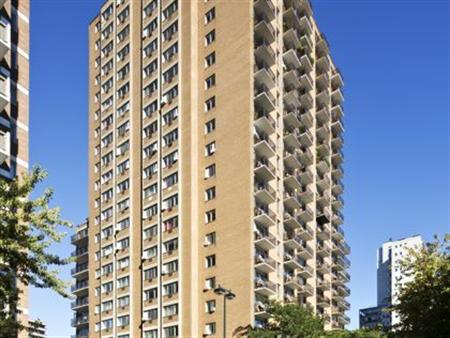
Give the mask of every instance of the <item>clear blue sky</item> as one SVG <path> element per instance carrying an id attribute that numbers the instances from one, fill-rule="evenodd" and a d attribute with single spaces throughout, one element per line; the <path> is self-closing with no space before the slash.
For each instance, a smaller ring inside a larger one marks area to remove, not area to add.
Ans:
<path id="1" fill-rule="evenodd" d="M 374 305 L 376 301 L 376 249 L 384 240 L 421 233 L 428 240 L 436 233 L 449 232 L 449 74 L 449 3 L 445 0 L 402 1 L 398 0 L 318 0 L 313 2 L 316 18 L 330 43 L 333 57 L 345 76 L 346 111 L 345 124 L 345 229 L 348 243 L 352 246 L 351 261 L 351 328 L 358 325 L 357 314 L 359 308 Z M 40 163 L 49 170 L 50 176 L 46 183 L 56 189 L 55 202 L 63 208 L 63 216 L 75 222 L 83 221 L 87 210 L 87 28 L 102 0 L 31 0 L 31 45 L 30 138 L 31 163 Z M 31 290 L 31 315 L 42 319 L 47 323 L 49 337 L 67 337 L 74 332 L 70 325 L 70 303 L 49 292 Z M 56 249 L 66 255 L 73 249 L 67 241 Z M 69 275 L 67 269 L 61 274 L 68 279 Z"/>

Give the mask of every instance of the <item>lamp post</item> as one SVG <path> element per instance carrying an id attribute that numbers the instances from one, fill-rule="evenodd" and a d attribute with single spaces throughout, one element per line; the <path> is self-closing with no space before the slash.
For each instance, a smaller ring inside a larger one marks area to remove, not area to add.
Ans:
<path id="1" fill-rule="evenodd" d="M 236 296 L 230 289 L 227 289 L 219 285 L 218 287 L 214 289 L 214 293 L 218 295 L 223 295 L 223 338 L 226 338 L 226 304 L 227 300 L 232 300 L 237 297 Z"/>

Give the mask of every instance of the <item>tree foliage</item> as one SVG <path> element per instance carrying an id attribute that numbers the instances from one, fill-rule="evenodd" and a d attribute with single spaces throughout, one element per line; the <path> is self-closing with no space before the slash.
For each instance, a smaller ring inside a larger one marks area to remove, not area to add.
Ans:
<path id="1" fill-rule="evenodd" d="M 50 246 L 61 241 L 64 237 L 63 233 L 58 231 L 59 226 L 70 227 L 70 223 L 61 219 L 59 208 L 50 208 L 49 204 L 53 196 L 53 191 L 49 189 L 45 190 L 42 195 L 34 199 L 30 197 L 37 185 L 45 179 L 47 174 L 41 167 L 34 167 L 30 173 L 11 180 L 0 180 L 0 332 L 10 337 L 15 336 L 14 332 L 24 327 L 23 323 L 18 323 L 16 319 L 17 308 L 20 295 L 20 290 L 16 287 L 19 282 L 26 286 L 31 285 L 40 288 L 50 288 L 64 297 L 70 297 L 66 290 L 67 285 L 59 279 L 57 270 L 51 270 L 52 266 L 61 266 L 67 264 L 72 260 L 63 258 L 50 252 Z"/>
<path id="2" fill-rule="evenodd" d="M 395 328 L 398 336 L 405 337 L 432 337 L 436 338 L 450 337 L 450 235 L 446 235 L 442 242 L 436 237 L 433 242 L 418 250 L 412 250 L 408 256 L 400 263 L 405 275 L 412 277 L 411 281 L 404 284 L 399 293 L 398 300 L 398 304 L 393 306 L 392 309 L 398 312 L 401 324 Z"/>

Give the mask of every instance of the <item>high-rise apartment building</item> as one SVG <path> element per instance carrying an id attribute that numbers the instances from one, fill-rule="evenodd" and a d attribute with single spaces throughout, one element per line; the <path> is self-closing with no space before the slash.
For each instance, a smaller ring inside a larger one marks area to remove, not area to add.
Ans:
<path id="1" fill-rule="evenodd" d="M 348 323 L 347 274 L 349 246 L 344 241 L 342 208 L 343 78 L 331 59 L 327 41 L 317 28 L 309 1 L 295 0 L 220 1 L 154 0 L 107 0 L 90 24 L 89 177 L 89 226 L 82 229 L 85 239 L 77 238 L 78 247 L 88 244 L 88 268 L 83 278 L 78 278 L 75 293 L 82 300 L 88 293 L 88 303 L 78 308 L 74 319 L 87 318 L 76 324 L 78 337 L 187 337 L 218 336 L 222 331 L 222 298 L 213 292 L 218 285 L 231 289 L 237 297 L 228 303 L 227 324 L 229 334 L 240 325 L 265 325 L 265 304 L 268 299 L 308 304 L 325 319 L 327 328 L 339 328 Z"/>
<path id="2" fill-rule="evenodd" d="M 29 320 L 28 325 L 28 338 L 45 338 L 46 336 L 46 326 L 42 321 L 38 320 Z"/>
<path id="3" fill-rule="evenodd" d="M 28 170 L 28 146 L 29 84 L 29 0 L 0 0 L 0 179 L 12 179 Z M 25 326 L 28 321 L 28 289 L 22 285 L 18 285 L 21 291 L 19 305 L 19 319 Z M 27 332 L 24 330 L 20 332 L 19 337 L 27 337 Z"/>
<path id="4" fill-rule="evenodd" d="M 394 241 L 390 240 L 382 244 L 377 253 L 377 307 L 368 308 L 360 310 L 360 328 L 373 328 L 380 325 L 388 329 L 400 323 L 398 315 L 395 311 L 385 311 L 388 307 L 397 303 L 397 299 L 401 286 L 410 281 L 414 277 L 406 275 L 400 265 L 400 261 L 409 255 L 410 249 L 417 249 L 423 246 L 423 241 L 420 235 L 409 237 Z"/>

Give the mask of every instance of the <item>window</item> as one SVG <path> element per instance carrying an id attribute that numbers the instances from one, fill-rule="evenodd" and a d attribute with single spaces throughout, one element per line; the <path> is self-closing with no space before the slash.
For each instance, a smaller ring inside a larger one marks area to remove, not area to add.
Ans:
<path id="1" fill-rule="evenodd" d="M 147 96 L 151 96 L 158 88 L 158 82 L 156 78 L 154 81 L 153 81 L 148 85 L 144 88 L 144 95 Z"/>
<path id="2" fill-rule="evenodd" d="M 216 119 L 213 119 L 209 120 L 209 121 L 205 123 L 205 134 L 208 134 L 215 130 L 215 125 L 216 127 L 215 120 Z"/>
<path id="3" fill-rule="evenodd" d="M 172 39 L 172 38 L 178 31 L 178 22 L 176 21 L 163 31 L 163 41 L 167 41 Z"/>
<path id="4" fill-rule="evenodd" d="M 129 83 L 127 83 L 125 84 L 117 90 L 117 97 L 120 99 L 124 98 L 129 92 L 130 88 L 130 87 Z"/>
<path id="5" fill-rule="evenodd" d="M 107 264 L 102 267 L 102 275 L 106 275 L 113 272 L 113 264 L 111 263 L 109 264 Z"/>
<path id="6" fill-rule="evenodd" d="M 152 0 L 144 9 L 144 16 L 147 17 L 151 15 L 153 11 L 157 8 L 157 0 Z"/>
<path id="7" fill-rule="evenodd" d="M 123 41 L 128 37 L 130 32 L 130 28 L 128 24 L 127 26 L 120 31 L 117 36 L 118 43 Z"/>
<path id="8" fill-rule="evenodd" d="M 175 142 L 178 140 L 178 129 L 175 129 L 163 136 L 163 146 L 169 146 L 169 147 Z"/>
<path id="9" fill-rule="evenodd" d="M 208 268 L 214 267 L 216 264 L 216 259 L 215 255 L 210 255 L 205 258 L 205 267 Z"/>
<path id="10" fill-rule="evenodd" d="M 143 113 L 144 113 L 144 117 L 148 117 L 149 118 L 157 111 L 158 107 L 157 101 L 155 100 L 144 108 Z"/>
<path id="11" fill-rule="evenodd" d="M 171 125 L 176 118 L 178 117 L 178 109 L 176 106 L 175 108 L 171 110 L 163 115 L 163 125 Z"/>
<path id="12" fill-rule="evenodd" d="M 121 163 L 117 166 L 117 174 L 122 174 L 128 170 L 129 168 L 129 160 L 127 160 Z"/>
<path id="13" fill-rule="evenodd" d="M 104 203 L 110 200 L 113 196 L 113 189 L 111 189 L 113 188 L 109 189 L 105 191 L 101 194 L 101 199 L 103 203 L 104 201 Z"/>
<path id="14" fill-rule="evenodd" d="M 106 319 L 108 320 L 103 320 L 101 323 L 101 329 L 104 330 L 108 330 L 112 329 L 113 325 L 113 320 L 111 319 Z"/>
<path id="15" fill-rule="evenodd" d="M 143 131 L 144 132 L 143 137 L 146 138 L 151 138 L 155 132 L 156 133 L 158 130 L 158 123 L 159 122 L 155 121 L 146 126 L 145 127 Z M 155 145 L 155 151 L 157 148 Z M 154 143 L 156 144 L 156 142 Z"/>
<path id="16" fill-rule="evenodd" d="M 215 19 L 215 8 L 213 8 L 209 10 L 205 15 L 205 24 L 207 24 L 211 22 L 211 21 Z"/>
<path id="17" fill-rule="evenodd" d="M 127 198 L 123 200 L 118 202 L 117 205 L 118 210 L 119 212 L 123 212 L 128 209 L 130 205 L 129 198 Z"/>
<path id="18" fill-rule="evenodd" d="M 174 326 L 169 326 L 164 328 L 164 336 L 167 337 L 178 337 L 178 326 L 176 325 Z"/>
<path id="19" fill-rule="evenodd" d="M 143 73 L 144 78 L 147 78 L 151 76 L 157 69 L 157 61 L 155 58 L 155 60 L 149 63 L 144 69 Z"/>
<path id="20" fill-rule="evenodd" d="M 154 288 L 147 290 L 144 291 L 144 300 L 148 301 L 151 300 L 156 299 L 158 296 L 158 288 L 154 287 L 156 288 Z"/>
<path id="21" fill-rule="evenodd" d="M 169 154 L 164 157 L 163 158 L 163 168 L 168 167 L 170 168 L 173 165 L 177 162 L 178 158 L 178 151 L 175 151 Z"/>
<path id="22" fill-rule="evenodd" d="M 124 296 L 117 299 L 117 307 L 123 308 L 129 306 L 129 302 L 130 300 L 129 296 Z"/>
<path id="23" fill-rule="evenodd" d="M 101 183 L 104 184 L 108 183 L 111 180 L 113 176 L 113 172 L 114 171 L 110 170 L 109 171 L 101 175 Z"/>
<path id="24" fill-rule="evenodd" d="M 108 238 L 108 237 L 113 235 L 113 228 L 114 227 L 110 226 L 109 227 L 102 229 L 101 234 L 101 238 L 103 239 Z"/>
<path id="25" fill-rule="evenodd" d="M 129 259 L 128 257 L 124 257 L 126 258 L 119 259 L 117 263 L 118 268 L 120 269 L 124 269 L 128 267 L 129 265 Z"/>
<path id="26" fill-rule="evenodd" d="M 101 87 L 102 89 L 102 93 L 108 93 L 113 84 L 113 80 L 111 77 L 110 79 L 104 82 Z"/>
<path id="27" fill-rule="evenodd" d="M 108 98 L 103 102 L 102 103 L 102 109 L 105 110 L 112 106 L 113 102 L 113 96 L 111 96 Z M 96 94 L 96 95 L 100 95 L 98 94 L 100 93 Z"/>
<path id="28" fill-rule="evenodd" d="M 123 250 L 129 247 L 130 242 L 128 237 L 123 239 L 122 239 L 118 241 L 117 242 L 116 246 L 117 250 Z"/>
<path id="29" fill-rule="evenodd" d="M 216 332 L 216 323 L 214 322 L 210 323 L 205 324 L 205 335 L 214 335 Z"/>
<path id="30" fill-rule="evenodd" d="M 163 83 L 168 83 L 172 82 L 173 78 L 178 75 L 178 64 L 175 64 L 175 65 L 171 67 L 166 71 L 163 74 Z"/>
<path id="31" fill-rule="evenodd" d="M 213 109 L 216 105 L 215 96 L 214 96 L 210 98 L 205 102 L 205 112 L 207 112 Z"/>
<path id="32" fill-rule="evenodd" d="M 178 205 L 178 194 L 176 194 L 172 196 L 163 200 L 162 205 L 162 210 L 170 210 Z"/>
<path id="33" fill-rule="evenodd" d="M 113 123 L 113 116 L 112 114 L 110 115 L 104 119 L 103 119 L 101 123 L 101 127 L 104 131 L 104 129 L 108 129 Z"/>
<path id="34" fill-rule="evenodd" d="M 178 183 L 178 173 L 176 172 L 164 178 L 162 184 L 162 188 L 165 189 L 170 187 Z"/>
<path id="35" fill-rule="evenodd" d="M 178 5 L 177 0 L 176 0 L 173 2 L 163 10 L 163 20 L 167 20 L 168 19 L 177 11 L 178 7 Z"/>
<path id="36" fill-rule="evenodd" d="M 117 145 L 116 152 L 116 156 L 120 156 L 126 153 L 129 149 L 130 147 L 128 139 L 127 141 L 126 141 L 122 143 L 118 146 Z"/>
<path id="37" fill-rule="evenodd" d="M 125 316 L 121 316 L 117 317 L 117 326 L 125 326 L 129 325 L 129 316 L 127 315 L 123 315 Z"/>
<path id="38" fill-rule="evenodd" d="M 208 201 L 214 199 L 216 196 L 216 192 L 215 187 L 212 187 L 205 190 L 205 201 Z"/>
<path id="39" fill-rule="evenodd" d="M 130 71 L 130 64 L 128 63 L 120 69 L 117 73 L 117 79 L 120 80 L 124 79 L 129 73 Z"/>
<path id="40" fill-rule="evenodd" d="M 157 28 L 158 27 L 157 18 L 156 18 L 150 22 L 144 29 L 143 32 L 143 38 L 151 36 L 153 33 Z"/>
<path id="41" fill-rule="evenodd" d="M 214 73 L 213 75 L 209 76 L 205 81 L 205 89 L 207 90 L 214 86 L 215 86 L 216 82 L 216 78 Z"/>
<path id="42" fill-rule="evenodd" d="M 124 288 L 128 286 L 129 286 L 129 276 L 127 276 L 117 279 L 117 287 L 120 288 Z"/>
<path id="43" fill-rule="evenodd" d="M 157 39 L 155 39 L 149 43 L 144 49 L 143 51 L 144 57 L 151 57 L 153 54 L 157 49 L 158 43 L 157 44 Z"/>
<path id="44" fill-rule="evenodd" d="M 161 104 L 166 103 L 171 103 L 178 95 L 178 86 L 176 85 L 170 89 L 165 93 L 164 92 Z"/>
<path id="45" fill-rule="evenodd" d="M 109 19 L 109 18 L 113 13 L 113 6 L 112 4 L 106 8 L 105 11 L 102 12 L 102 20 L 105 21 Z"/>
<path id="46" fill-rule="evenodd" d="M 215 56 L 215 52 L 213 52 L 211 53 L 205 57 L 205 68 L 209 67 L 214 64 L 215 64 L 216 59 Z"/>
<path id="47" fill-rule="evenodd" d="M 212 278 L 207 278 L 205 281 L 205 290 L 210 290 L 215 288 L 216 286 L 216 281 L 215 277 L 210 277 Z"/>
<path id="48" fill-rule="evenodd" d="M 124 123 L 117 128 L 117 132 L 119 137 L 123 137 L 128 131 L 130 127 L 130 122 L 128 121 Z"/>
<path id="49" fill-rule="evenodd" d="M 107 220 L 109 220 L 112 216 L 113 215 L 113 211 L 112 207 L 107 209 L 103 211 L 102 211 L 101 215 L 101 219 L 102 221 Z"/>
<path id="50" fill-rule="evenodd" d="M 157 256 L 157 246 L 154 246 L 150 248 L 145 250 L 144 251 L 143 253 L 144 259 L 149 259 L 153 258 Z"/>
<path id="51" fill-rule="evenodd" d="M 107 39 L 109 37 L 113 30 L 113 25 L 111 22 L 102 32 L 102 39 Z"/>
<path id="52" fill-rule="evenodd" d="M 165 306 L 164 306 L 163 310 L 165 318 L 166 317 L 173 316 L 178 314 L 178 304 L 173 304 Z"/>
<path id="53" fill-rule="evenodd" d="M 158 169 L 157 163 L 156 162 L 152 164 L 145 168 L 143 174 L 144 178 L 152 178 L 152 176 L 156 174 Z"/>
<path id="54" fill-rule="evenodd" d="M 205 246 L 207 246 L 214 245 L 216 242 L 216 234 L 215 232 L 211 232 L 211 233 L 205 235 Z"/>
<path id="55" fill-rule="evenodd" d="M 117 193 L 123 193 L 129 189 L 129 179 L 127 179 L 117 184 Z"/>
<path id="56" fill-rule="evenodd" d="M 127 55 L 128 55 L 130 51 L 130 47 L 128 43 L 127 45 L 122 48 L 117 54 L 117 57 L 118 61 L 123 61 Z"/>
<path id="57" fill-rule="evenodd" d="M 175 238 L 174 239 L 164 242 L 164 252 L 166 252 L 170 254 L 173 250 L 174 251 L 178 249 L 178 240 L 179 239 Z"/>
<path id="58" fill-rule="evenodd" d="M 153 330 L 145 331 L 144 334 L 144 338 L 158 338 L 158 330 L 156 329 L 151 329 Z"/>
<path id="59" fill-rule="evenodd" d="M 205 40 L 205 46 L 207 46 L 211 44 L 211 43 L 215 41 L 215 30 L 210 31 L 207 35 L 206 33 Z"/>
<path id="60" fill-rule="evenodd" d="M 146 159 L 151 157 L 157 153 L 158 146 L 157 148 L 158 143 L 156 141 L 144 148 L 143 153 L 143 157 Z"/>
<path id="61" fill-rule="evenodd" d="M 106 63 L 106 64 L 102 66 L 101 72 L 103 76 L 105 76 L 109 74 L 110 70 L 114 69 L 113 68 L 113 60 L 111 60 Z"/>
<path id="62" fill-rule="evenodd" d="M 102 156 L 101 161 L 103 166 L 108 166 L 111 162 L 113 158 L 113 153 L 111 152 L 107 153 L 106 155 Z"/>
<path id="63" fill-rule="evenodd" d="M 169 62 L 173 57 L 175 55 L 178 53 L 178 43 L 175 43 L 172 45 L 163 52 L 163 62 Z"/>
<path id="64" fill-rule="evenodd" d="M 178 260 L 175 260 L 164 264 L 163 267 L 163 272 L 166 274 L 171 274 L 178 271 Z"/>
<path id="65" fill-rule="evenodd" d="M 158 277 L 158 271 L 157 267 L 154 267 L 144 270 L 144 279 L 146 280 L 150 280 L 154 279 Z"/>
<path id="66" fill-rule="evenodd" d="M 215 221 L 216 217 L 216 213 L 215 209 L 214 209 L 207 211 L 205 214 L 205 223 L 211 223 L 211 222 Z"/>
<path id="67" fill-rule="evenodd" d="M 215 164 L 213 164 L 205 168 L 205 178 L 209 178 L 215 176 L 216 172 L 216 169 Z"/>
<path id="68" fill-rule="evenodd" d="M 156 320 L 158 317 L 158 310 L 159 309 L 155 308 L 153 309 L 152 309 L 144 311 L 144 319 L 150 321 Z"/>
<path id="69" fill-rule="evenodd" d="M 113 282 L 105 282 L 107 283 L 103 283 L 101 287 L 101 292 L 104 293 L 112 292 L 113 288 Z"/>
<path id="70" fill-rule="evenodd" d="M 216 301 L 214 300 L 209 300 L 205 302 L 205 312 L 207 313 L 211 313 L 215 312 L 216 308 Z"/>
<path id="71" fill-rule="evenodd" d="M 124 23 L 127 18 L 128 18 L 129 14 L 129 6 L 128 6 L 118 14 L 117 18 L 119 23 Z"/>
<path id="72" fill-rule="evenodd" d="M 215 142 L 212 142 L 208 144 L 205 147 L 205 156 L 210 156 L 214 154 L 216 150 L 216 147 Z"/>
<path id="73" fill-rule="evenodd" d="M 164 221 L 163 224 L 164 231 L 170 231 L 178 227 L 178 217 L 176 216 Z"/>
<path id="74" fill-rule="evenodd" d="M 129 111 L 130 105 L 130 104 L 131 103 L 127 102 L 126 103 L 120 106 L 117 110 L 117 116 L 120 117 L 124 115 L 125 115 L 125 113 Z"/>
<path id="75" fill-rule="evenodd" d="M 157 187 L 157 183 L 155 183 L 145 188 L 143 193 L 144 197 L 144 199 L 147 199 L 153 196 L 157 193 L 158 189 Z"/>
<path id="76" fill-rule="evenodd" d="M 158 232 L 157 226 L 155 225 L 156 226 L 151 226 L 151 227 L 144 230 L 143 233 L 144 239 L 148 239 L 157 236 Z"/>
<path id="77" fill-rule="evenodd" d="M 174 282 L 167 284 L 163 286 L 163 289 L 164 295 L 169 296 L 173 295 L 177 293 L 178 293 L 178 282 Z"/>

